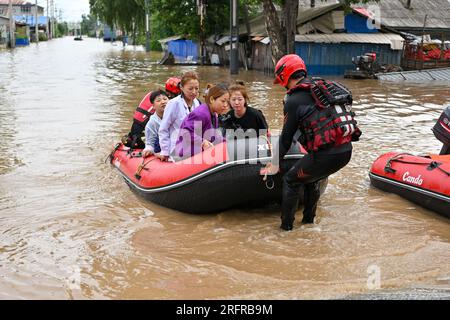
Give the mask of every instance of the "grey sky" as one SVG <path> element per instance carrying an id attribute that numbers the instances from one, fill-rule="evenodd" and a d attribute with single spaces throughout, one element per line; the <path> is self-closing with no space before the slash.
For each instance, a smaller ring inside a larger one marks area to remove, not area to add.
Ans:
<path id="1" fill-rule="evenodd" d="M 89 14 L 89 0 L 54 0 L 55 6 L 58 10 L 61 9 L 62 11 L 62 17 L 64 21 L 73 22 L 77 21 L 81 21 L 82 14 Z M 42 6 L 42 7 L 46 8 L 47 4 L 47 0 L 38 0 L 38 5 Z M 28 0 L 29 2 L 34 3 L 34 0 Z M 50 0 L 48 2 L 50 6 Z"/>

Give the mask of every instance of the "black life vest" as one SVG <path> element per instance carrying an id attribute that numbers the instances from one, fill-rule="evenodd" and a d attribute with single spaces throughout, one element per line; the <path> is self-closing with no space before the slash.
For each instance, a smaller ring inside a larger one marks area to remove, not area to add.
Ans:
<path id="1" fill-rule="evenodd" d="M 321 150 L 342 145 L 351 141 L 358 141 L 361 134 L 361 130 L 357 126 L 354 113 L 351 108 L 352 104 L 352 96 L 350 91 L 342 85 L 333 81 L 329 81 L 319 78 L 314 78 L 309 82 L 305 82 L 300 84 L 289 91 L 288 95 L 299 90 L 306 90 L 310 92 L 315 102 L 315 110 L 298 124 L 304 133 L 301 139 L 302 144 L 308 152 Z"/>
<path id="2" fill-rule="evenodd" d="M 144 127 L 147 123 L 150 117 L 155 111 L 153 107 L 153 104 L 151 103 L 149 98 L 152 93 L 153 92 L 149 92 L 142 100 L 134 113 L 133 119 Z"/>

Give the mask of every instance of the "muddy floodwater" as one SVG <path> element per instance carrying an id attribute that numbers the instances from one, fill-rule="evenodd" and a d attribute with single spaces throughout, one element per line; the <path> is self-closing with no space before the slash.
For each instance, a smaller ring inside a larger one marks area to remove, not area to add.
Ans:
<path id="1" fill-rule="evenodd" d="M 368 170 L 378 155 L 390 151 L 403 151 L 417 154 L 438 153 L 441 146 L 432 133 L 431 128 L 450 99 L 450 83 L 396 83 L 339 79 L 353 91 L 355 109 L 363 134 L 360 142 L 354 144 L 352 161 L 340 172 L 330 177 L 328 187 L 319 204 L 317 223 L 311 227 L 300 227 L 301 213 L 297 213 L 295 228 L 292 232 L 280 232 L 280 209 L 276 207 L 248 210 L 233 210 L 205 216 L 189 215 L 164 208 L 138 198 L 105 160 L 112 147 L 130 128 L 133 111 L 147 91 L 163 86 L 167 78 L 189 70 L 196 70 L 200 74 L 202 90 L 208 82 L 241 79 L 247 83 L 252 105 L 263 111 L 272 129 L 281 129 L 283 88 L 272 85 L 272 78 L 259 72 L 242 70 L 238 76 L 230 77 L 228 69 L 208 66 L 164 66 L 156 64 L 161 53 L 147 54 L 140 49 L 107 43 L 94 39 L 81 41 L 65 38 L 0 53 L 0 287 L 0 298 L 53 299 L 316 299 L 363 297 L 384 297 L 381 292 L 399 292 L 402 298 L 450 297 L 450 221 L 397 196 L 370 187 Z"/>

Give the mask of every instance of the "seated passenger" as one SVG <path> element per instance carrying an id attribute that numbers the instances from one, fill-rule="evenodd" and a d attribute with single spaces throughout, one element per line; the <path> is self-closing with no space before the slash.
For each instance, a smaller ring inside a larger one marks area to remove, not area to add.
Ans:
<path id="1" fill-rule="evenodd" d="M 268 125 L 264 116 L 260 110 L 248 106 L 249 99 L 247 91 L 242 82 L 237 82 L 236 84 L 229 87 L 230 97 L 230 103 L 232 110 L 230 110 L 222 120 L 221 126 L 226 130 L 229 129 L 235 130 L 242 129 L 244 132 L 251 129 L 254 130 L 257 137 L 261 134 L 267 136 Z"/>
<path id="2" fill-rule="evenodd" d="M 139 105 L 134 113 L 132 126 L 129 133 L 121 139 L 124 145 L 133 149 L 142 149 L 146 147 L 142 139 L 144 135 L 144 130 L 151 116 L 155 111 L 153 106 L 150 101 L 150 97 L 152 93 L 151 92 L 147 95 L 149 96 L 148 100 L 143 100 Z M 166 82 L 165 87 L 167 94 L 167 96 L 171 99 L 175 97 L 181 93 L 181 88 L 180 90 L 179 84 L 181 80 L 176 77 L 170 77 Z"/>
<path id="3" fill-rule="evenodd" d="M 218 129 L 219 125 L 218 115 L 226 112 L 229 107 L 229 93 L 227 89 L 224 85 L 216 85 L 209 89 L 205 99 L 205 103 L 202 104 L 193 111 L 186 117 L 181 125 L 175 149 L 175 157 L 184 158 L 190 157 L 213 146 L 213 145 L 224 141 L 223 137 Z"/>
<path id="4" fill-rule="evenodd" d="M 190 71 L 186 71 L 182 77 L 180 83 L 181 94 L 178 96 L 170 100 L 165 109 L 164 117 L 160 124 L 159 135 L 159 141 L 161 149 L 160 158 L 163 161 L 169 161 L 172 154 L 173 154 L 178 136 L 179 129 L 183 121 L 189 113 L 200 105 L 200 102 L 197 97 L 199 92 L 199 79 L 197 73 Z"/>
<path id="5" fill-rule="evenodd" d="M 161 150 L 159 143 L 158 134 L 159 127 L 163 117 L 164 111 L 169 99 L 165 91 L 157 90 L 158 91 L 153 91 L 150 97 L 150 100 L 153 105 L 155 112 L 150 118 L 145 128 L 145 138 L 146 136 L 145 148 L 143 151 L 143 156 L 147 157 L 153 154 L 158 154 Z"/>

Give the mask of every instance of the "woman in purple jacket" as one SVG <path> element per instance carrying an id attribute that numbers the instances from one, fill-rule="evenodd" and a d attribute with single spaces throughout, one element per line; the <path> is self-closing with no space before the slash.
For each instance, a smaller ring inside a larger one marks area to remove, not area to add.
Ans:
<path id="1" fill-rule="evenodd" d="M 229 109 L 229 93 L 226 85 L 217 85 L 210 88 L 205 98 L 205 102 L 198 107 L 185 118 L 180 128 L 179 135 L 176 143 L 175 152 L 175 157 L 184 158 L 188 158 L 213 146 L 213 145 L 225 141 L 218 128 L 219 127 L 218 114 L 225 114 Z"/>

